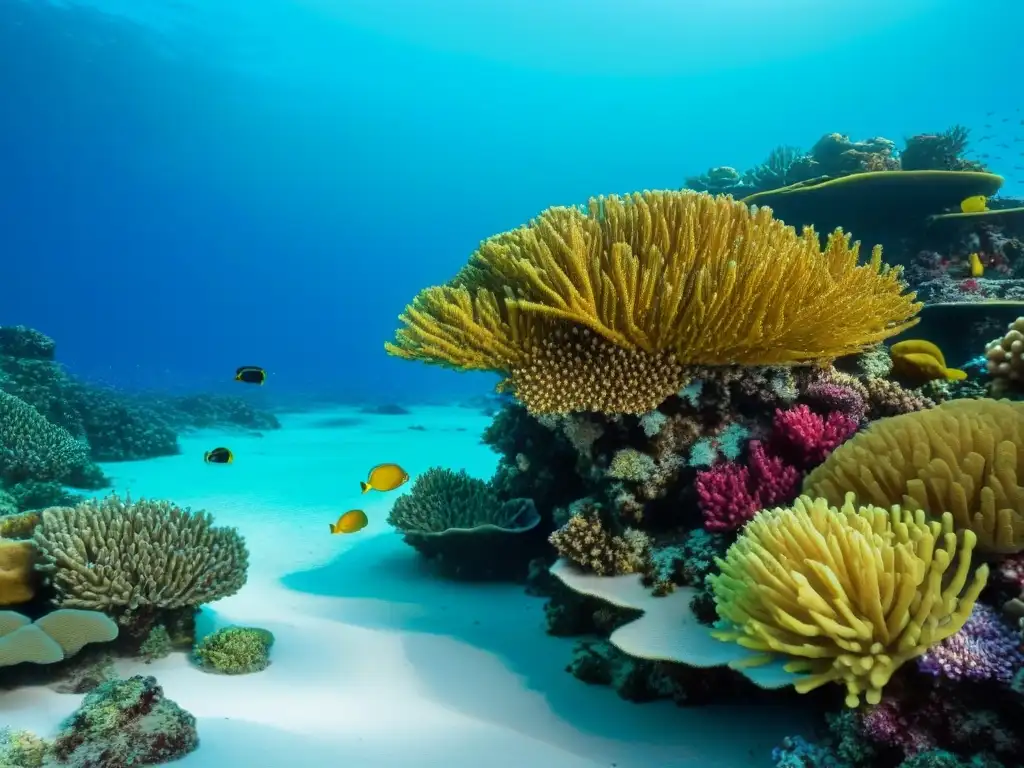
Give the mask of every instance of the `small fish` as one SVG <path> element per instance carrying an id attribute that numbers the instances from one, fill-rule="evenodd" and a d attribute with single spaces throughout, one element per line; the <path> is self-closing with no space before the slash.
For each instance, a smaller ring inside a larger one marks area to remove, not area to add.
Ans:
<path id="1" fill-rule="evenodd" d="M 962 201 L 960 205 L 961 211 L 965 213 L 975 213 L 987 211 L 986 197 L 982 195 L 976 195 L 967 198 Z"/>
<path id="2" fill-rule="evenodd" d="M 388 463 L 375 466 L 370 471 L 366 482 L 359 482 L 363 493 L 373 490 L 380 491 L 390 491 L 399 487 L 409 480 L 409 474 L 397 464 Z"/>
<path id="3" fill-rule="evenodd" d="M 984 154 L 982 154 L 979 156 L 983 159 L 989 159 L 990 157 L 990 155 L 986 153 Z"/>
<path id="4" fill-rule="evenodd" d="M 969 264 L 971 277 L 976 278 L 982 277 L 984 272 L 984 266 L 980 259 L 978 252 L 972 252 L 969 256 Z"/>
<path id="5" fill-rule="evenodd" d="M 234 457 L 232 452 L 227 447 L 218 447 L 204 453 L 204 462 L 218 464 L 229 464 L 233 462 Z"/>
<path id="6" fill-rule="evenodd" d="M 256 366 L 243 366 L 236 369 L 235 381 L 246 383 L 264 385 L 267 376 L 266 371 L 260 367 Z"/>
<path id="7" fill-rule="evenodd" d="M 351 534 L 363 529 L 368 525 L 368 519 L 364 511 L 357 509 L 346 512 L 339 517 L 337 523 L 329 523 L 330 532 L 333 534 Z"/>

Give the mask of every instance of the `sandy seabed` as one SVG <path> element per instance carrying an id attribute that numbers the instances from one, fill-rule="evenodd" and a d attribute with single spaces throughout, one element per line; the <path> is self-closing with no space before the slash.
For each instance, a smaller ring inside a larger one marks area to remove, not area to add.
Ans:
<path id="1" fill-rule="evenodd" d="M 203 431 L 181 439 L 182 456 L 104 466 L 119 493 L 162 498 L 213 513 L 218 524 L 236 526 L 245 537 L 251 552 L 249 581 L 240 593 L 203 609 L 199 630 L 203 634 L 230 623 L 266 627 L 276 635 L 271 667 L 258 674 L 233 677 L 202 673 L 181 652 L 151 664 L 120 662 L 120 673 L 155 675 L 169 697 L 196 716 L 201 743 L 198 750 L 175 764 L 187 768 L 329 768 L 433 768 L 739 768 L 771 765 L 770 748 L 807 724 L 793 712 L 769 708 L 705 707 L 681 708 L 667 702 L 640 705 L 621 700 L 611 689 L 585 685 L 564 671 L 574 642 L 545 635 L 542 599 L 526 595 L 522 586 L 451 582 L 436 578 L 385 521 L 394 495 L 359 492 L 359 482 L 374 463 L 398 461 L 414 476 L 435 464 L 487 478 L 497 458 L 479 439 L 490 418 L 460 407 L 424 407 L 402 416 L 364 415 L 350 408 L 282 416 L 283 429 L 258 436 Z M 50 736 L 83 698 L 33 687 L 0 694 L 0 723 Z M 327 525 L 350 508 L 363 508 L 371 520 L 368 528 L 352 536 L 331 536 Z M 237 454 L 233 466 L 204 465 L 203 450 L 226 444 Z"/>

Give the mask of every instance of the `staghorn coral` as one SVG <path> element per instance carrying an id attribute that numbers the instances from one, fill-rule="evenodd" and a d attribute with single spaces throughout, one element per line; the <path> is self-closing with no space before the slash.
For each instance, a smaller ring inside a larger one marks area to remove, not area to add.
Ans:
<path id="1" fill-rule="evenodd" d="M 794 684 L 802 694 L 834 681 L 846 685 L 846 706 L 857 707 L 863 693 L 869 704 L 877 704 L 890 677 L 900 666 L 961 629 L 986 581 L 989 569 L 984 564 L 971 575 L 970 560 L 977 538 L 971 531 L 954 534 L 952 515 L 943 515 L 941 522 L 928 522 L 923 512 L 867 506 L 855 509 L 853 494 L 848 494 L 841 509 L 829 506 L 827 501 L 801 496 L 792 507 L 761 511 L 718 563 L 722 573 L 708 577 L 720 616 L 729 626 L 716 632 L 717 638 L 768 654 L 762 663 L 779 653 L 792 659 L 786 670 L 808 673 Z"/>
<path id="2" fill-rule="evenodd" d="M 705 528 L 710 531 L 736 530 L 753 518 L 758 511 L 789 499 L 797 492 L 800 482 L 800 471 L 777 456 L 770 455 L 759 441 L 751 441 L 748 464 L 724 463 L 697 474 L 696 488 Z"/>
<path id="3" fill-rule="evenodd" d="M 505 375 L 505 383 L 532 412 L 593 411 L 644 414 L 687 383 L 686 365 L 770 365 L 810 363 L 858 351 L 912 326 L 920 306 L 904 289 L 900 269 L 883 266 L 878 247 L 867 264 L 858 265 L 859 246 L 838 230 L 821 251 L 817 234 L 808 228 L 800 237 L 764 208 L 755 211 L 730 199 L 689 192 L 645 192 L 629 196 L 590 199 L 588 214 L 576 208 L 550 208 L 527 226 L 485 240 L 464 270 L 450 284 L 424 289 L 401 317 L 403 325 L 386 349 L 392 355 L 468 370 L 491 370 Z"/>
<path id="4" fill-rule="evenodd" d="M 605 527 L 596 509 L 590 504 L 578 505 L 566 524 L 550 536 L 549 540 L 560 555 L 589 571 L 602 575 L 611 575 L 637 573 L 642 569 L 649 553 L 650 543 L 645 534 L 627 527 L 621 536 L 610 533 Z"/>
<path id="5" fill-rule="evenodd" d="M 167 501 L 121 499 L 114 494 L 104 499 L 86 501 L 75 507 L 45 509 L 33 538 L 39 550 L 38 569 L 52 582 L 58 606 L 100 609 L 122 620 L 139 608 L 175 609 L 205 604 L 235 593 L 246 583 L 248 555 L 243 539 L 234 528 L 215 527 L 209 513 L 182 509 Z"/>
<path id="6" fill-rule="evenodd" d="M 837 505 L 849 490 L 855 492 L 860 502 L 886 506 L 899 502 L 908 511 L 922 510 L 936 516 L 949 511 L 957 528 L 972 530 L 977 536 L 980 551 L 1006 554 L 1024 550 L 1024 490 L 1017 483 L 1024 457 L 1024 404 L 986 399 L 970 400 L 952 400 L 933 408 L 877 421 L 845 443 L 805 479 L 803 490 L 809 495 L 820 496 Z"/>

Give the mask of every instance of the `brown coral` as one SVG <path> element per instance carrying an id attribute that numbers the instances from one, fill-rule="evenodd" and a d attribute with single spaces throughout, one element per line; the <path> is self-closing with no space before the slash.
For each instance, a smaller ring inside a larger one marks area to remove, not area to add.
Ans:
<path id="1" fill-rule="evenodd" d="M 393 355 L 468 370 L 493 370 L 506 376 L 506 383 L 533 412 L 598 411 L 641 414 L 651 410 L 686 381 L 684 367 L 696 365 L 784 365 L 815 362 L 854 352 L 912 326 L 920 306 L 905 290 L 900 271 L 883 265 L 878 247 L 867 264 L 858 265 L 859 245 L 837 230 L 822 251 L 817 234 L 808 228 L 800 237 L 764 208 L 753 210 L 728 198 L 685 192 L 653 192 L 591 199 L 588 214 L 576 208 L 550 208 L 529 225 L 486 240 L 451 284 L 424 289 L 402 315 L 403 326 L 386 349 Z"/>
<path id="2" fill-rule="evenodd" d="M 804 492 L 813 497 L 823 497 L 836 506 L 844 503 L 846 492 L 854 491 L 860 503 L 886 507 L 899 503 L 907 512 L 922 510 L 935 517 L 950 512 L 956 528 L 970 530 L 977 534 L 979 551 L 1007 554 L 1024 550 L 1024 489 L 1017 483 L 1024 471 L 1024 404 L 986 399 L 961 399 L 946 402 L 933 408 L 880 420 L 839 447 L 823 464 L 806 476 Z"/>
<path id="3" fill-rule="evenodd" d="M 613 535 L 605 529 L 597 511 L 589 505 L 582 505 L 571 516 L 564 526 L 550 536 L 549 540 L 561 556 L 598 575 L 611 575 L 635 573 L 640 571 L 649 551 L 649 541 L 644 533 L 627 528 L 622 536 Z"/>

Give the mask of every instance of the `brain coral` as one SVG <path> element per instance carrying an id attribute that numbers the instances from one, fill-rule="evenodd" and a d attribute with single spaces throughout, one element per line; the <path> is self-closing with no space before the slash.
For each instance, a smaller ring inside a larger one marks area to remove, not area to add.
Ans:
<path id="1" fill-rule="evenodd" d="M 574 207 L 549 208 L 530 224 L 485 240 L 454 281 L 423 290 L 401 316 L 402 326 L 386 349 L 393 355 L 468 370 L 494 370 L 532 412 L 592 411 L 642 414 L 655 408 L 685 383 L 687 365 L 760 365 L 808 363 L 856 352 L 912 326 L 920 306 L 905 289 L 900 270 L 884 266 L 877 247 L 868 263 L 858 265 L 859 246 L 837 230 L 822 251 L 817 234 L 808 228 L 800 236 L 764 208 L 754 210 L 731 199 L 686 191 L 662 191 L 590 199 L 588 213 Z"/>
<path id="2" fill-rule="evenodd" d="M 1024 472 L 1024 403 L 987 399 L 960 399 L 949 401 L 934 408 L 881 419 L 842 445 L 804 480 L 804 493 L 825 498 L 832 504 L 841 504 L 847 492 L 853 491 L 860 502 L 886 507 L 897 503 L 908 511 L 922 510 L 937 517 L 948 511 L 958 529 L 971 529 L 978 537 L 978 550 L 1005 554 L 1024 550 L 1024 489 L 1017 483 Z"/>
<path id="3" fill-rule="evenodd" d="M 112 495 L 102 500 L 84 502 L 75 507 L 55 507 L 43 511 L 34 539 L 39 551 L 38 569 L 51 580 L 59 606 L 100 610 L 118 616 L 143 607 L 168 609 L 202 605 L 235 593 L 245 584 L 249 556 L 242 538 L 234 528 L 215 527 L 209 513 L 184 510 L 168 502 L 142 499 L 136 502 Z"/>

